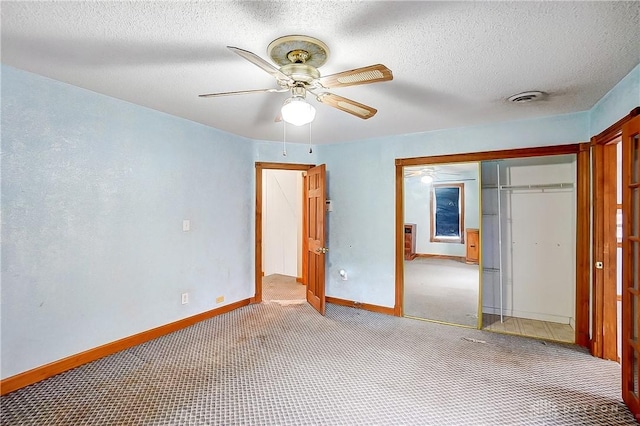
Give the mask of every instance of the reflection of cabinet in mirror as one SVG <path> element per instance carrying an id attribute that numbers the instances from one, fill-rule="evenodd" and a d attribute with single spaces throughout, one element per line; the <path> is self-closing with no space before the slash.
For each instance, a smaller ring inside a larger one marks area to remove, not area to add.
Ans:
<path id="1" fill-rule="evenodd" d="M 405 260 L 413 260 L 416 256 L 416 224 L 404 224 L 404 256 Z"/>
<path id="2" fill-rule="evenodd" d="M 466 263 L 471 264 L 479 264 L 479 229 L 466 228 Z"/>

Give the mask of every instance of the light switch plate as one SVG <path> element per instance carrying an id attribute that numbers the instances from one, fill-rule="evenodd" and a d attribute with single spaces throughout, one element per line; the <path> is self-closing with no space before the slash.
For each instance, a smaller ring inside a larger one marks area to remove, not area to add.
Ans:
<path id="1" fill-rule="evenodd" d="M 182 228 L 184 232 L 190 231 L 190 220 L 186 219 L 188 220 L 183 220 Z"/>

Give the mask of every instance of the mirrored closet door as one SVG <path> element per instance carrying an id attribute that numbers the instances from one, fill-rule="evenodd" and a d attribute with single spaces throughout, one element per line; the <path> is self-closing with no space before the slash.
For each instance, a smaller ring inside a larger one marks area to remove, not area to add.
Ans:
<path id="1" fill-rule="evenodd" d="M 477 328 L 480 324 L 479 320 L 480 298 L 480 226 L 481 222 L 480 205 L 480 168 L 477 162 L 464 163 L 436 164 L 404 167 L 404 291 L 403 308 L 405 316 Z"/>

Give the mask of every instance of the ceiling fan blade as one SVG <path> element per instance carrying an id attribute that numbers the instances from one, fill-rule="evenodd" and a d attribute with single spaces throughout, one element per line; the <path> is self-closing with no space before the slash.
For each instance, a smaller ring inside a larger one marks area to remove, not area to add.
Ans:
<path id="1" fill-rule="evenodd" d="M 318 80 L 321 85 L 326 88 L 332 88 L 373 83 L 392 80 L 393 78 L 392 72 L 385 66 L 380 64 L 370 66 L 342 72 L 323 77 Z"/>
<path id="2" fill-rule="evenodd" d="M 203 94 L 197 95 L 200 97 L 215 97 L 228 96 L 245 94 L 258 93 L 274 93 L 285 92 L 290 89 L 257 89 L 255 90 L 246 90 L 242 91 L 224 92 L 207 94 Z"/>
<path id="3" fill-rule="evenodd" d="M 363 119 L 367 119 L 373 117 L 377 112 L 377 110 L 371 107 L 346 98 L 330 93 L 324 92 L 316 95 L 318 101 L 325 104 L 341 110 Z"/>
<path id="4" fill-rule="evenodd" d="M 255 54 L 250 52 L 236 47 L 228 46 L 226 47 L 240 56 L 256 65 L 280 81 L 292 81 L 291 77 L 290 77 L 283 73 L 278 69 L 266 61 Z"/>

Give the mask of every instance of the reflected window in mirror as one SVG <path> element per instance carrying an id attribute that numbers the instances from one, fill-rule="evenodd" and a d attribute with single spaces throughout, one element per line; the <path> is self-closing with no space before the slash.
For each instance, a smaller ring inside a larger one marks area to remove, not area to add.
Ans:
<path id="1" fill-rule="evenodd" d="M 464 183 L 456 183 L 454 184 L 433 184 L 431 189 L 430 204 L 430 242 L 464 243 Z"/>

